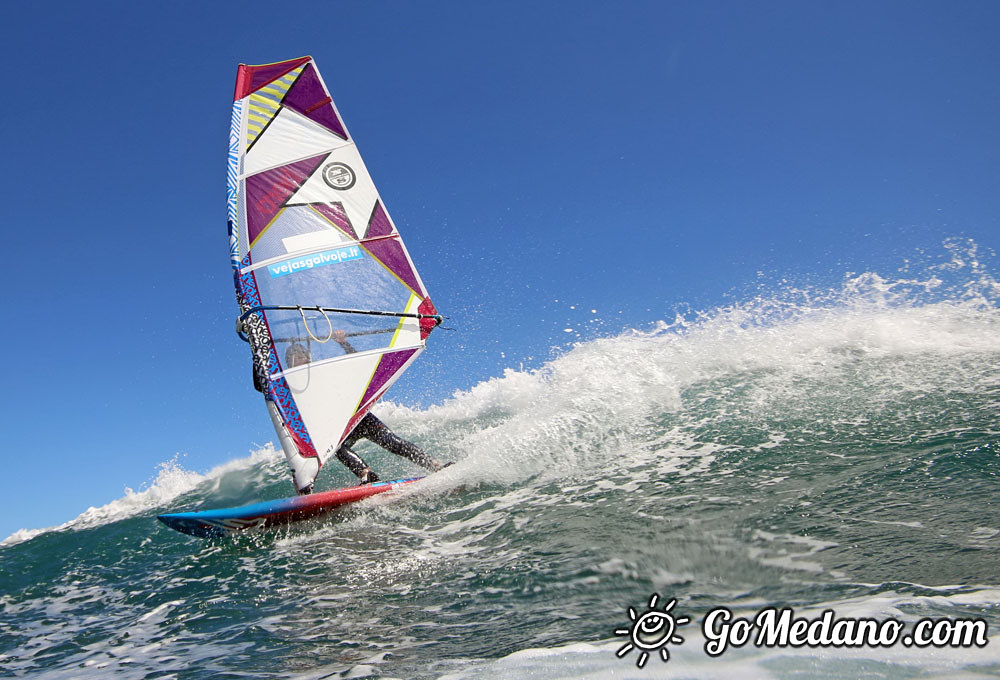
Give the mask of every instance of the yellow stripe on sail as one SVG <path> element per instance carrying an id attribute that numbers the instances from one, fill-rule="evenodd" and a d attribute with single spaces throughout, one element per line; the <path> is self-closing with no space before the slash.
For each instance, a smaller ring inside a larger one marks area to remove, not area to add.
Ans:
<path id="1" fill-rule="evenodd" d="M 395 347 L 400 333 L 402 331 L 404 323 L 409 319 L 405 317 L 400 317 L 398 325 L 389 344 L 390 348 Z M 419 304 L 419 299 L 416 294 L 412 293 L 404 309 L 404 313 L 414 313 L 415 309 Z"/>
<path id="2" fill-rule="evenodd" d="M 267 125 L 274 117 L 281 108 L 281 102 L 283 98 L 302 71 L 305 65 L 303 65 L 251 94 L 249 98 L 247 147 L 249 148 Z"/>

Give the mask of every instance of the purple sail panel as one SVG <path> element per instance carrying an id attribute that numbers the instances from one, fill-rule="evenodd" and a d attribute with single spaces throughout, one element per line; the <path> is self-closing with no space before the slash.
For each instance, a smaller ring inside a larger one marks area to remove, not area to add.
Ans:
<path id="1" fill-rule="evenodd" d="M 376 201 L 375 207 L 369 220 L 369 224 L 364 238 L 375 238 L 390 235 L 393 231 L 393 226 L 388 217 L 380 201 Z"/>
<path id="2" fill-rule="evenodd" d="M 374 257 L 394 274 L 415 293 L 424 298 L 426 293 L 421 289 L 413 269 L 398 236 L 363 242 L 364 248 Z"/>
<path id="3" fill-rule="evenodd" d="M 283 105 L 294 110 L 325 127 L 346 141 L 349 136 L 331 104 L 331 99 L 326 92 L 313 65 L 308 64 L 283 99 Z"/>
<path id="4" fill-rule="evenodd" d="M 271 222 L 288 199 L 293 195 L 324 160 L 328 154 L 322 155 L 296 162 L 253 175 L 246 180 L 246 206 L 248 239 L 251 244 Z"/>
<path id="5" fill-rule="evenodd" d="M 408 350 L 384 354 L 377 366 L 371 381 L 360 403 L 365 404 L 372 398 L 379 393 L 382 388 L 418 350 Z"/>
<path id="6" fill-rule="evenodd" d="M 331 203 L 327 204 L 311 204 L 311 207 L 328 221 L 342 231 L 352 239 L 357 240 L 357 235 L 346 214 L 341 203 Z"/>

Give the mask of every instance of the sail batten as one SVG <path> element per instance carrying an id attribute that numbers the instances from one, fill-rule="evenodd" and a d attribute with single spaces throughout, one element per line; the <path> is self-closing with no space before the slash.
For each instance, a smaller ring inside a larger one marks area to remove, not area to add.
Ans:
<path id="1" fill-rule="evenodd" d="M 240 331 L 250 343 L 255 363 L 255 384 L 265 393 L 269 412 L 296 476 L 297 487 L 309 486 L 321 466 L 361 418 L 423 350 L 427 335 L 439 320 L 418 272 L 311 57 L 270 64 L 239 67 L 230 132 L 227 199 L 231 258 L 240 312 Z M 332 341 L 334 331 L 343 331 L 350 340 L 343 344 Z"/>

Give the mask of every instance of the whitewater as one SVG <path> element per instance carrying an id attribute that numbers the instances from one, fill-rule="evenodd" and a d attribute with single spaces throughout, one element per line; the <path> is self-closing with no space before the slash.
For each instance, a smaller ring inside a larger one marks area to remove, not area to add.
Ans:
<path id="1" fill-rule="evenodd" d="M 385 402 L 375 412 L 399 432 L 454 465 L 391 498 L 377 497 L 324 518 L 281 530 L 207 541 L 179 535 L 154 520 L 159 512 L 226 506 L 286 496 L 290 487 L 283 455 L 271 445 L 204 473 L 167 461 L 149 486 L 55 528 L 25 528 L 0 542 L 0 676 L 42 678 L 585 678 L 996 677 L 1000 669 L 1000 287 L 972 245 L 955 241 L 943 260 L 887 274 L 849 273 L 833 288 L 769 286 L 727 306 L 681 314 L 644 328 L 581 341 L 535 370 L 511 370 L 426 409 Z M 730 647 L 717 657 L 708 655 L 701 620 L 721 607 L 749 619 L 765 608 L 790 608 L 800 617 L 895 619 L 911 628 L 927 617 L 985 621 L 988 644 L 968 647 Z M 624 650 L 632 621 L 671 600 L 677 636 L 653 650 L 640 668 L 640 649 Z M 410 464 L 369 445 L 362 452 L 386 478 L 412 475 Z M 330 465 L 319 479 L 328 488 L 349 483 L 349 474 Z"/>

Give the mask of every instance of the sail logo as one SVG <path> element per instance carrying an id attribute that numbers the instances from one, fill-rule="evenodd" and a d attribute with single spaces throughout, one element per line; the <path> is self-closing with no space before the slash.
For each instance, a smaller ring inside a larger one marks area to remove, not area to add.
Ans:
<path id="1" fill-rule="evenodd" d="M 333 162 L 326 165 L 322 171 L 322 178 L 327 185 L 337 190 L 343 191 L 353 187 L 356 181 L 356 176 L 353 170 L 346 164 L 339 162 Z"/>
<path id="2" fill-rule="evenodd" d="M 275 278 L 313 268 L 362 258 L 362 252 L 356 245 L 338 249 L 325 251 L 304 256 L 269 265 L 268 269 L 272 278 Z"/>

